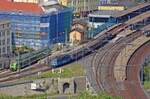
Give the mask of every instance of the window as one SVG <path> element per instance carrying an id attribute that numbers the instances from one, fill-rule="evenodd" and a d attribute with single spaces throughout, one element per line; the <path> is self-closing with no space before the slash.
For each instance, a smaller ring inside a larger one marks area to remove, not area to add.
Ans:
<path id="1" fill-rule="evenodd" d="M 5 36 L 5 31 L 2 31 L 2 36 Z"/>
<path id="2" fill-rule="evenodd" d="M 7 27 L 10 27 L 10 24 L 7 24 Z"/>
<path id="3" fill-rule="evenodd" d="M 89 21 L 92 22 L 108 22 L 109 18 L 96 17 L 90 17 Z"/>
<path id="4" fill-rule="evenodd" d="M 0 47 L 0 56 L 1 54 L 2 49 Z"/>
<path id="5" fill-rule="evenodd" d="M 10 44 L 10 38 L 7 38 L 7 44 Z"/>
<path id="6" fill-rule="evenodd" d="M 8 36 L 10 35 L 10 31 L 8 30 L 6 31 Z"/>
<path id="7" fill-rule="evenodd" d="M 5 51 L 5 47 L 3 47 L 3 53 L 7 52 Z"/>
<path id="8" fill-rule="evenodd" d="M 4 38 L 2 42 L 4 42 L 1 44 L 5 45 L 5 39 Z"/>
<path id="9" fill-rule="evenodd" d="M 8 46 L 7 49 L 7 53 L 11 52 L 10 51 L 10 46 Z"/>

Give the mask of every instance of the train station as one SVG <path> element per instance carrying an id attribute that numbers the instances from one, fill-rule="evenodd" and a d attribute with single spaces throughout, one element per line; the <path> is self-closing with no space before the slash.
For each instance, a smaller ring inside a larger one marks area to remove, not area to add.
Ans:
<path id="1" fill-rule="evenodd" d="M 146 0 L 72 0 L 1 0 L 0 3 L 0 99 L 68 99 L 140 99 L 150 99 L 150 2 Z"/>

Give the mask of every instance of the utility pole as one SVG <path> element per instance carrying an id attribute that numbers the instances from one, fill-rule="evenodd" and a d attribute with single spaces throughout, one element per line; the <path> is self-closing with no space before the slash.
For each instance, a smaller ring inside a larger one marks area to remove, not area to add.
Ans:
<path id="1" fill-rule="evenodd" d="M 17 52 L 18 55 L 16 56 L 18 56 L 17 67 L 19 74 L 20 72 L 20 54 L 21 53 Z"/>

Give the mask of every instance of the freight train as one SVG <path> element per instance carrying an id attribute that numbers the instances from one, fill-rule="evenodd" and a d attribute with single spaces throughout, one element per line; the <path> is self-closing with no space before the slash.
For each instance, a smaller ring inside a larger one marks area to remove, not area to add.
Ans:
<path id="1" fill-rule="evenodd" d="M 121 30 L 117 31 L 112 32 L 111 30 L 110 30 L 103 34 L 99 36 L 94 38 L 94 39 L 89 42 L 77 47 L 77 48 L 74 49 L 70 51 L 63 53 L 55 55 L 48 60 L 48 66 L 49 64 L 51 68 L 56 68 L 69 63 L 79 59 L 91 53 L 92 53 L 99 48 L 103 46 L 107 43 L 112 39 L 115 37 L 116 37 L 117 33 L 120 33 L 118 32 L 122 30 L 120 29 L 120 25 L 121 26 L 123 30 L 125 25 L 126 24 L 120 24 L 116 25 L 116 28 L 118 28 Z M 31 53 L 30 54 L 15 58 L 16 59 L 14 61 L 11 61 L 10 68 L 12 71 L 15 71 L 19 69 L 22 69 L 35 63 L 40 61 L 46 57 L 48 57 L 49 56 L 51 51 L 50 50 L 49 48 L 45 48 L 47 49 L 43 49 L 39 51 Z"/>
<path id="2" fill-rule="evenodd" d="M 117 34 L 121 32 L 119 31 L 121 31 L 128 27 L 128 25 L 123 23 L 121 23 L 115 26 L 115 27 L 107 31 L 101 35 L 100 36 L 96 36 L 93 40 L 80 46 L 76 48 L 75 49 L 63 54 L 60 56 L 58 56 L 50 60 L 49 64 L 51 68 L 56 68 L 66 64 L 70 63 L 83 57 L 91 53 L 92 53 L 99 48 L 103 46 L 111 40 L 116 37 Z M 113 29 L 113 32 L 112 30 Z"/>
<path id="3" fill-rule="evenodd" d="M 106 35 L 103 35 L 99 38 L 97 38 L 90 42 L 83 45 L 79 48 L 74 49 L 74 50 L 67 53 L 65 53 L 62 55 L 51 60 L 50 65 L 52 68 L 56 68 L 66 64 L 70 63 L 79 59 L 94 52 L 95 50 L 103 46 L 107 43 L 116 36 L 114 35 L 108 34 L 104 34 Z"/>

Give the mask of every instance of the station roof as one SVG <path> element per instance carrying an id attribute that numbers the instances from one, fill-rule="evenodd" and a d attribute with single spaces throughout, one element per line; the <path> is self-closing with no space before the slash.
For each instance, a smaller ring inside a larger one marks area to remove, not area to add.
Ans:
<path id="1" fill-rule="evenodd" d="M 112 16 L 115 17 L 120 17 L 126 15 L 130 13 L 132 13 L 132 12 L 147 6 L 150 5 L 150 3 L 144 3 L 140 4 L 136 6 L 126 10 L 120 12 Z"/>
<path id="2" fill-rule="evenodd" d="M 0 0 L 0 9 L 1 11 L 16 12 L 23 12 L 32 13 L 39 14 L 43 13 L 43 11 L 41 7 L 37 4 L 31 3 L 16 2 L 9 2 Z"/>
<path id="3" fill-rule="evenodd" d="M 149 17 L 150 17 L 150 11 L 148 11 L 144 13 L 133 18 L 126 22 L 126 24 L 133 24 L 143 20 Z"/>
<path id="4" fill-rule="evenodd" d="M 121 11 L 111 10 L 99 10 L 101 11 L 97 11 L 92 13 L 87 16 L 92 17 L 109 17 L 113 16 L 113 15 L 118 13 L 119 12 Z"/>

